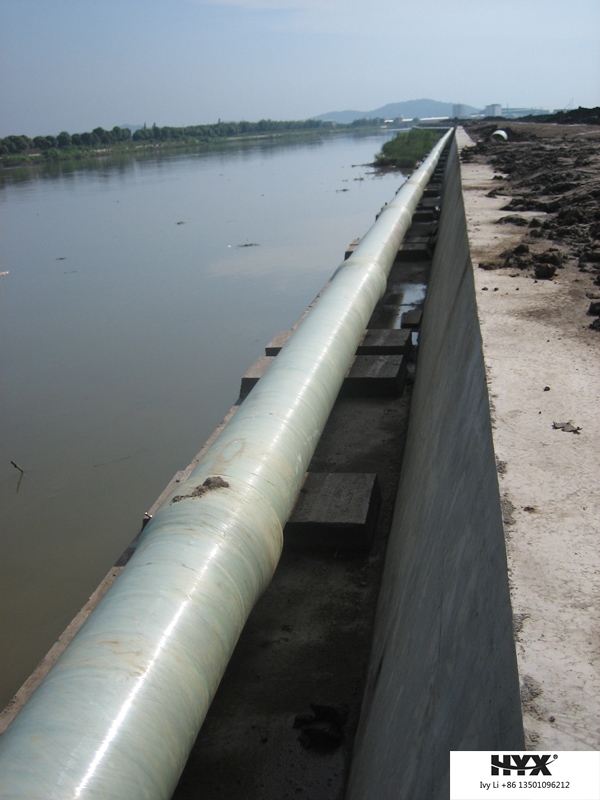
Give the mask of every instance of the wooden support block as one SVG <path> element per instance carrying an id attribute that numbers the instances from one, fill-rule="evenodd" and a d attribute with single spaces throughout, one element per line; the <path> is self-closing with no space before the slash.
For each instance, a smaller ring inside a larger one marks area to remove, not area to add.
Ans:
<path id="1" fill-rule="evenodd" d="M 284 530 L 284 547 L 299 550 L 338 551 L 362 551 L 370 549 L 381 498 L 376 475 L 359 473 L 308 473 L 295 506 Z"/>
<path id="2" fill-rule="evenodd" d="M 346 376 L 340 392 L 340 396 L 351 397 L 396 396 L 401 395 L 404 388 L 406 375 L 406 364 L 405 357 L 401 355 L 359 356 L 355 359 Z"/>
<path id="3" fill-rule="evenodd" d="M 405 311 L 402 316 L 401 325 L 403 329 L 418 329 L 420 325 L 422 316 L 422 310 L 418 309 L 414 310 Z"/>
<path id="4" fill-rule="evenodd" d="M 357 355 L 406 355 L 411 351 L 412 347 L 411 331 L 407 330 L 389 329 L 368 329 L 363 339 L 356 352 Z"/>

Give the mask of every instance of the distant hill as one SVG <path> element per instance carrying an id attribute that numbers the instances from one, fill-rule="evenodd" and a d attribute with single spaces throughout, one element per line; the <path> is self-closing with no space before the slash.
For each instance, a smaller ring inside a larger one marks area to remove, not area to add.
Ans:
<path id="1" fill-rule="evenodd" d="M 440 117 L 452 117 L 453 103 L 446 103 L 428 99 L 420 99 L 388 104 L 371 111 L 360 111 L 350 110 L 329 112 L 319 115 L 313 118 L 325 121 L 333 121 L 341 123 L 350 123 L 357 119 L 379 117 L 389 119 L 400 117 L 407 119 L 415 118 Z M 479 109 L 463 104 L 464 114 L 469 115 L 479 111 Z"/>

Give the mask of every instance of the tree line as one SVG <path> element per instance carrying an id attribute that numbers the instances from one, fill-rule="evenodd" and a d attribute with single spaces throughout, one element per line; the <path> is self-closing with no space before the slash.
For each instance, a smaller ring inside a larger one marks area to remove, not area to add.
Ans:
<path id="1" fill-rule="evenodd" d="M 24 154 L 35 150 L 48 155 L 57 150 L 62 151 L 72 148 L 96 148 L 136 142 L 143 143 L 158 143 L 170 141 L 184 143 L 201 143 L 213 140 L 245 135 L 326 130 L 334 128 L 358 128 L 382 124 L 382 119 L 365 118 L 357 120 L 347 125 L 314 119 L 299 121 L 280 121 L 265 119 L 255 122 L 244 121 L 236 122 L 218 122 L 214 124 L 179 127 L 153 125 L 149 127 L 145 125 L 133 132 L 128 128 L 116 126 L 109 130 L 98 127 L 90 132 L 68 134 L 65 130 L 56 135 L 37 136 L 32 139 L 24 135 L 11 135 L 0 139 L 0 156 Z"/>
<path id="2" fill-rule="evenodd" d="M 64 150 L 73 147 L 95 147 L 132 141 L 132 134 L 130 128 L 122 128 L 116 126 L 109 131 L 99 127 L 90 132 L 70 134 L 64 130 L 57 135 L 37 136 L 32 139 L 24 135 L 11 135 L 0 139 L 0 155 L 6 155 L 24 153 L 34 150 L 38 150 L 42 152 L 54 149 Z"/>
<path id="3" fill-rule="evenodd" d="M 220 122 L 209 125 L 198 125 L 182 127 L 173 127 L 169 126 L 159 127 L 155 124 L 150 127 L 145 126 L 135 131 L 132 137 L 132 141 L 151 141 L 194 140 L 207 141 L 217 138 L 228 138 L 242 135 L 270 133 L 279 133 L 291 131 L 316 130 L 324 127 L 323 121 L 312 119 L 301 121 L 278 121 L 267 119 L 263 119 L 257 122 L 242 121 L 238 122 Z"/>

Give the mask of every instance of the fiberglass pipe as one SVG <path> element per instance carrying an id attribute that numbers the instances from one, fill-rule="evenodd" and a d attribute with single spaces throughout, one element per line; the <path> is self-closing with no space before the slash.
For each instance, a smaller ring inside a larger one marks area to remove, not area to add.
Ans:
<path id="1" fill-rule="evenodd" d="M 292 509 L 311 458 L 374 307 L 385 291 L 387 276 L 418 203 L 452 131 L 448 132 L 385 208 L 353 254 L 338 269 L 326 290 L 187 480 L 170 495 L 147 526 L 133 558 L 0 741 L 0 797 L 25 800 L 79 799 L 166 800 L 171 796 L 248 615 L 273 575 L 282 547 L 282 529 Z"/>

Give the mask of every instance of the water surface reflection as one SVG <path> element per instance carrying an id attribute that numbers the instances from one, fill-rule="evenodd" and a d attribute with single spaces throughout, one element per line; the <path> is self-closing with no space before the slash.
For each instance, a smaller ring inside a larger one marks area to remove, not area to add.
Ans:
<path id="1" fill-rule="evenodd" d="M 263 142 L 209 152 L 143 154 L 87 164 L 60 164 L 40 170 L 20 169 L 4 173 L 0 190 L 3 229 L 0 326 L 2 459 L 0 465 L 2 514 L 0 584 L 3 619 L 0 706 L 4 705 L 79 608 L 140 527 L 143 514 L 175 472 L 188 463 L 237 397 L 241 375 L 275 333 L 292 325 L 341 261 L 347 244 L 370 228 L 375 214 L 401 184 L 399 176 L 374 177 L 367 167 L 351 167 L 372 160 L 384 136 L 277 145 Z"/>

